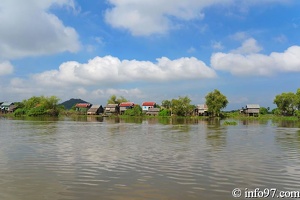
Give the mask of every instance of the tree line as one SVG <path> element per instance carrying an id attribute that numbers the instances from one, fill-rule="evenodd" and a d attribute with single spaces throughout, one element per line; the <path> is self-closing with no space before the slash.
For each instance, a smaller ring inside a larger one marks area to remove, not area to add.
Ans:
<path id="1" fill-rule="evenodd" d="M 46 97 L 44 96 L 36 97 L 38 96 L 34 96 L 30 98 L 16 104 L 18 108 L 14 113 L 15 116 L 25 115 L 30 116 L 38 116 L 42 115 L 57 116 L 65 111 L 64 107 L 58 104 L 60 99 L 55 96 Z M 271 112 L 276 115 L 291 116 L 296 116 L 300 118 L 300 88 L 295 92 L 297 93 L 290 92 L 279 94 L 275 96 L 273 103 L 278 107 Z M 173 115 L 178 116 L 192 116 L 196 106 L 191 104 L 191 99 L 187 96 L 178 96 L 180 97 L 169 100 L 163 100 L 160 105 L 157 106 L 161 108 L 158 116 L 169 116 Z M 208 93 L 205 97 L 205 104 L 207 105 L 210 116 L 220 116 L 222 109 L 226 108 L 229 103 L 226 96 L 222 94 L 219 90 L 215 89 L 214 91 Z M 124 114 L 131 116 L 140 116 L 144 114 L 142 111 L 142 107 L 138 105 L 133 108 L 126 110 Z M 108 104 L 119 104 L 123 102 L 129 102 L 129 100 L 122 96 L 118 98 L 116 95 L 112 95 L 107 101 Z M 269 113 L 269 107 L 267 108 L 261 107 L 260 112 L 262 114 Z"/>

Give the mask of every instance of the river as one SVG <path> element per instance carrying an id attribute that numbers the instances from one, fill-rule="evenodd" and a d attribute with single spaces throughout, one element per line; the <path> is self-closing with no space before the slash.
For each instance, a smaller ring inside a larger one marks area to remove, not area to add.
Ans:
<path id="1" fill-rule="evenodd" d="M 0 199 L 7 200 L 144 200 L 188 200 L 211 199 L 233 199 L 232 190 L 240 187 L 242 199 L 246 190 L 276 188 L 276 195 L 281 191 L 300 191 L 300 126 L 299 122 L 260 120 L 236 121 L 238 125 L 234 126 L 225 126 L 222 121 L 216 121 L 177 119 L 138 119 L 100 118 L 88 117 L 75 119 L 69 118 L 59 119 L 40 119 L 30 120 L 26 119 L 18 120 L 0 117 Z"/>

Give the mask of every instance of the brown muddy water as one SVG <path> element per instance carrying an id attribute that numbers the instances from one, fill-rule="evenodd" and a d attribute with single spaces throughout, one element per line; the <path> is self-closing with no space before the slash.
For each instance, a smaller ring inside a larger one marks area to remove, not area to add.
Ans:
<path id="1" fill-rule="evenodd" d="M 279 191 L 300 191 L 300 126 L 299 122 L 277 121 L 237 121 L 237 126 L 223 126 L 224 121 L 189 120 L 183 119 L 146 119 L 132 120 L 100 118 L 89 117 L 78 120 L 67 118 L 63 120 L 47 119 L 24 120 L 14 120 L 1 117 L 0 122 L 0 200 L 7 200 L 147 200 L 188 200 L 211 199 L 234 199 L 231 192 L 235 188 L 240 188 L 242 192 L 242 198 L 245 190 L 256 189 L 275 188 Z"/>

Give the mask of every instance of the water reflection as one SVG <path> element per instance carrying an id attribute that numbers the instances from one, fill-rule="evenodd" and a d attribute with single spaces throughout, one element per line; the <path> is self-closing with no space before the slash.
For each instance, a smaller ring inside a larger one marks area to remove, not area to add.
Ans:
<path id="1" fill-rule="evenodd" d="M 168 199 L 176 200 L 188 199 L 232 199 L 231 193 L 232 189 L 237 187 L 246 188 L 275 188 L 283 190 L 296 189 L 300 180 L 300 131 L 297 125 L 290 127 L 275 126 L 274 123 L 247 122 L 239 121 L 237 126 L 224 126 L 222 120 L 199 119 L 152 118 L 146 119 L 94 118 L 87 117 L 78 119 L 66 118 L 62 120 L 42 120 L 38 121 L 0 119 L 0 177 L 0 198 L 5 200 L 76 199 Z"/>
<path id="2" fill-rule="evenodd" d="M 265 119 L 243 119 L 245 120 L 241 120 L 243 125 L 259 125 L 257 126 L 262 125 L 267 125 L 269 120 Z"/>
<path id="3" fill-rule="evenodd" d="M 226 145 L 226 132 L 227 127 L 223 126 L 222 128 L 219 124 L 214 127 L 211 126 L 207 129 L 206 134 L 206 140 L 208 147 L 210 147 L 212 150 L 217 151 L 222 150 Z"/>
<path id="4" fill-rule="evenodd" d="M 298 120 L 279 120 L 274 119 L 272 120 L 273 124 L 275 124 L 279 127 L 295 128 L 294 127 L 300 128 L 300 121 Z"/>

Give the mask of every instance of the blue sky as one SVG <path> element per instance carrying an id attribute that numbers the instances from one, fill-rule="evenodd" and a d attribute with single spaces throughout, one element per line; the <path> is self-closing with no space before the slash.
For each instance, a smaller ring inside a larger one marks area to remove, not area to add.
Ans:
<path id="1" fill-rule="evenodd" d="M 34 95 L 57 96 L 63 101 L 73 98 L 81 98 L 92 103 L 105 105 L 108 98 L 112 95 L 122 96 L 139 104 L 145 101 L 155 101 L 159 103 L 163 100 L 187 96 L 196 104 L 204 103 L 206 94 L 217 88 L 230 100 L 226 110 L 238 109 L 247 104 L 257 103 L 266 107 L 275 107 L 273 100 L 276 95 L 285 92 L 295 92 L 300 85 L 300 1 L 296 0 L 178 0 L 91 0 L 87 1 L 79 0 L 1 0 L 0 5 L 0 82 L 1 88 L 0 101 L 20 101 Z"/>

